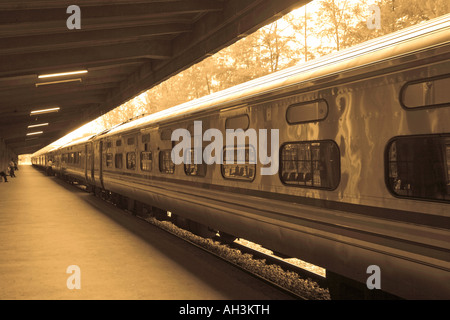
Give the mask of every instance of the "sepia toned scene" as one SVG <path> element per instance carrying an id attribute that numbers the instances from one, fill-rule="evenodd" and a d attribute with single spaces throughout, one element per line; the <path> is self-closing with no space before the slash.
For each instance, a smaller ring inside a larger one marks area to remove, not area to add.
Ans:
<path id="1" fill-rule="evenodd" d="M 155 309 L 167 307 L 171 316 L 211 317 L 253 315 L 278 317 L 300 308 L 304 300 L 446 300 L 450 299 L 450 56 L 450 6 L 448 1 L 384 0 L 215 0 L 61 1 L 1 1 L 0 10 L 0 300 L 148 300 Z"/>

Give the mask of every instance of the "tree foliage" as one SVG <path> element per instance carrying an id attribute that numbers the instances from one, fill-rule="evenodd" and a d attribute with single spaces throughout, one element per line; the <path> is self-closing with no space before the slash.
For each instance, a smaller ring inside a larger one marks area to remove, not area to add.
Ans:
<path id="1" fill-rule="evenodd" d="M 103 117 L 100 121 L 104 127 L 110 127 L 116 124 L 141 115 L 153 113 L 227 88 L 318 57 L 353 46 L 357 44 L 449 13 L 448 0 L 425 1 L 421 0 L 380 0 L 376 1 L 362 0 L 315 0 L 303 8 L 296 10 L 250 35 L 186 70 L 124 104 Z M 370 14 L 368 9 L 371 4 L 380 7 L 381 29 L 369 29 L 366 22 Z"/>

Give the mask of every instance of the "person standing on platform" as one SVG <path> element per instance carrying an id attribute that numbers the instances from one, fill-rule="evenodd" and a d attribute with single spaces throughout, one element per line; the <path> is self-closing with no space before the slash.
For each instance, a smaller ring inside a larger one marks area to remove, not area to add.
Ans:
<path id="1" fill-rule="evenodd" d="M 4 182 L 8 182 L 7 177 L 7 173 L 6 175 L 7 170 L 3 170 L 5 171 L 0 171 L 0 177 L 3 177 L 4 181 Z"/>
<path id="2" fill-rule="evenodd" d="M 15 164 L 14 163 L 14 162 L 12 158 L 10 162 L 9 161 L 10 175 L 11 179 L 12 177 L 16 177 L 14 173 Z"/>
<path id="3" fill-rule="evenodd" d="M 53 175 L 52 168 L 52 161 L 53 160 L 49 159 L 47 165 L 47 174 L 48 176 Z"/>

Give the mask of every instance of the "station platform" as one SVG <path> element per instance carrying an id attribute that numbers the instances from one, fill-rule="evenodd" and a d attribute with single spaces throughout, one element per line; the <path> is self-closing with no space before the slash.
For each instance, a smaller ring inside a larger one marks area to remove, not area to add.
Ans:
<path id="1" fill-rule="evenodd" d="M 30 166 L 20 166 L 15 178 L 8 177 L 8 183 L 0 182 L 0 300 L 92 300 L 130 299 L 135 300 L 248 300 L 287 299 L 280 293 L 267 291 L 258 280 L 249 280 L 247 275 L 225 263 L 218 263 L 217 259 L 142 220 L 126 214 L 112 205 L 56 178 L 47 176 L 42 172 Z M 69 288 L 70 284 L 80 284 L 80 288 Z M 71 266 L 76 266 L 79 270 L 67 269 Z"/>

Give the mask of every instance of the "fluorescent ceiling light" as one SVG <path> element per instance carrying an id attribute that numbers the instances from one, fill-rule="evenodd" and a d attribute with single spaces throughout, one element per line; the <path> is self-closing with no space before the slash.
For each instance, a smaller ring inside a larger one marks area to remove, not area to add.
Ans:
<path id="1" fill-rule="evenodd" d="M 29 124 L 28 128 L 33 128 L 37 127 L 46 126 L 50 124 L 48 123 L 40 123 L 42 124 L 30 125 Z"/>
<path id="2" fill-rule="evenodd" d="M 49 74 L 39 75 L 38 78 L 44 78 L 57 77 L 69 75 L 81 74 L 88 73 L 88 70 L 79 70 L 77 71 L 73 71 L 69 72 L 59 73 Z"/>
<path id="3" fill-rule="evenodd" d="M 78 78 L 74 79 L 61 80 L 49 82 L 42 82 L 34 84 L 37 86 L 35 87 L 37 87 L 45 85 L 57 84 L 61 83 L 76 82 L 82 82 L 82 80 L 81 78 Z"/>
<path id="4" fill-rule="evenodd" d="M 42 132 L 44 131 L 39 131 L 37 132 L 27 133 L 27 136 L 36 135 L 44 133 Z"/>
<path id="5" fill-rule="evenodd" d="M 31 111 L 30 115 L 41 114 L 54 112 L 58 112 L 60 108 L 59 107 L 56 107 L 54 108 L 43 109 L 39 110 Z"/>

